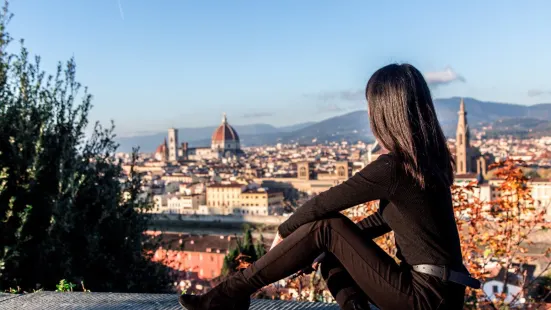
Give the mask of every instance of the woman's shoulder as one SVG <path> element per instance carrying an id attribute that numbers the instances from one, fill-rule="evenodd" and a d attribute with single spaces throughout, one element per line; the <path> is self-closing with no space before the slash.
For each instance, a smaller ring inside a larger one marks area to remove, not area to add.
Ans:
<path id="1" fill-rule="evenodd" d="M 388 165 L 395 166 L 397 161 L 397 160 L 396 156 L 392 153 L 385 153 L 380 155 L 373 161 L 372 162 L 373 164 L 382 165 Z"/>
<path id="2" fill-rule="evenodd" d="M 366 169 L 371 170 L 379 170 L 377 171 L 388 173 L 395 170 L 396 166 L 397 165 L 395 156 L 390 153 L 386 153 L 380 155 L 366 166 Z"/>

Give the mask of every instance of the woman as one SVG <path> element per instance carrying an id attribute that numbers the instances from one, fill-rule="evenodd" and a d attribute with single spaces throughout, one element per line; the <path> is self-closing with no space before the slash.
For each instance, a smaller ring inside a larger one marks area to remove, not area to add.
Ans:
<path id="1" fill-rule="evenodd" d="M 180 302 L 187 310 L 226 309 L 248 309 L 251 294 L 263 287 L 305 268 L 322 253 L 328 253 L 321 264 L 321 270 L 331 292 L 343 309 L 368 309 L 368 301 L 383 309 L 462 309 L 465 285 L 476 287 L 478 283 L 469 276 L 463 264 L 458 233 L 455 223 L 450 187 L 453 182 L 453 167 L 452 158 L 435 112 L 429 89 L 421 73 L 410 64 L 397 65 L 393 64 L 379 69 L 369 80 L 366 91 L 371 129 L 379 144 L 388 150 L 388 154 L 382 155 L 348 180 L 311 199 L 279 226 L 278 231 L 283 240 L 265 255 L 246 269 L 237 273 L 204 295 L 181 295 Z M 356 224 L 338 212 L 372 200 L 380 200 L 379 211 Z M 400 266 L 371 239 L 394 230 Z"/>

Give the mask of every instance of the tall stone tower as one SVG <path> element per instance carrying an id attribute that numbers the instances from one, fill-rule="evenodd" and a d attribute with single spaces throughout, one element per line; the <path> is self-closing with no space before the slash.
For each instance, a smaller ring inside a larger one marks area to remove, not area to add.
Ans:
<path id="1" fill-rule="evenodd" d="M 169 138 L 168 145 L 168 160 L 172 162 L 179 160 L 178 159 L 178 130 L 174 128 L 170 128 L 168 131 L 168 140 Z"/>
<path id="2" fill-rule="evenodd" d="M 310 175 L 309 164 L 308 162 L 298 162 L 297 165 L 297 178 L 303 180 L 308 180 L 310 179 Z"/>
<path id="3" fill-rule="evenodd" d="M 465 100 L 461 99 L 460 104 L 460 108 L 458 114 L 458 122 L 456 134 L 456 174 L 464 174 L 468 173 L 472 171 L 472 163 L 470 159 L 470 133 L 467 121 L 464 101 Z"/>
<path id="4" fill-rule="evenodd" d="M 349 163 L 346 161 L 342 161 L 344 162 L 337 162 L 335 165 L 337 179 L 342 180 L 347 180 L 349 177 Z"/>

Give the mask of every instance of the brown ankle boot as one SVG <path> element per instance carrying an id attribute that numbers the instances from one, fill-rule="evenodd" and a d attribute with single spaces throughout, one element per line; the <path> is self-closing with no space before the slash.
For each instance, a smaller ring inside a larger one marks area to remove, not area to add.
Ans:
<path id="1" fill-rule="evenodd" d="M 184 294 L 179 297 L 179 303 L 187 310 L 248 310 L 250 305 L 250 295 L 256 291 L 256 290 L 245 278 L 241 272 L 237 272 L 226 280 L 222 282 L 205 294 L 199 295 L 192 295 Z"/>

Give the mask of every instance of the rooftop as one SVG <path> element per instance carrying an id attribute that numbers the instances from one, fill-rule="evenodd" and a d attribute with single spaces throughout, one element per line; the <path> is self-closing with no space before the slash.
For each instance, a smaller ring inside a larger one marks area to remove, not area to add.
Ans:
<path id="1" fill-rule="evenodd" d="M 18 309 L 37 310 L 77 309 L 92 310 L 120 310 L 124 309 L 141 310 L 183 310 L 177 300 L 177 294 L 141 294 L 119 293 L 92 293 L 76 292 L 70 293 L 48 292 L 37 292 L 23 295 L 5 294 L 0 293 L 0 308 L 4 310 L 14 310 Z M 295 302 L 275 300 L 258 300 L 252 299 L 250 310 L 297 310 L 301 309 L 334 310 L 340 309 L 336 304 L 332 304 L 301 302 Z"/>

